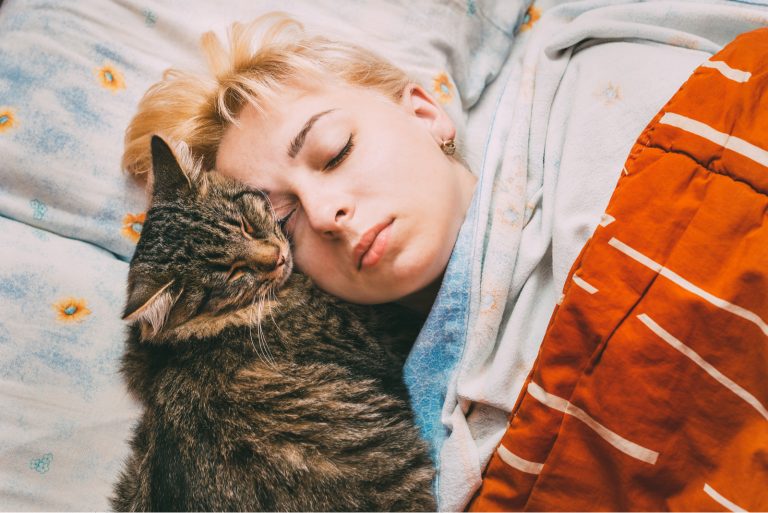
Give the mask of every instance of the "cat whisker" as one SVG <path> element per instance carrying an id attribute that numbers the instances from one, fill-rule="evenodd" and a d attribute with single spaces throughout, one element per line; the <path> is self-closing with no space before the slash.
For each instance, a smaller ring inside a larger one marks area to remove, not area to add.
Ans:
<path id="1" fill-rule="evenodd" d="M 278 325 L 272 313 L 271 309 L 269 308 L 268 313 L 276 330 L 280 337 L 281 342 L 284 338 L 283 334 Z M 271 296 L 270 298 L 270 302 L 277 301 L 277 297 L 276 292 L 273 288 L 269 288 L 267 293 Z"/>
<path id="2" fill-rule="evenodd" d="M 254 296 L 252 303 L 250 311 L 251 319 L 248 326 L 249 330 L 249 339 L 254 350 L 257 354 L 263 360 L 261 356 L 260 352 L 255 343 L 253 337 L 253 326 L 258 320 L 254 318 L 255 316 L 255 308 L 258 299 Z"/>
<path id="3" fill-rule="evenodd" d="M 259 359 L 266 364 L 272 367 L 275 365 L 274 360 L 269 352 L 268 348 L 265 343 L 265 339 L 261 325 L 261 321 L 263 306 L 263 294 L 261 298 L 254 296 L 252 303 L 252 308 L 250 309 L 251 321 L 249 324 L 249 339 L 254 350 Z M 254 341 L 253 330 L 254 324 L 257 329 L 256 339 L 258 339 L 258 344 Z"/>
<path id="4" fill-rule="evenodd" d="M 262 326 L 263 304 L 263 296 L 257 299 L 258 310 L 257 311 L 257 318 L 255 323 L 257 328 L 258 343 L 260 350 L 260 357 L 264 363 L 269 364 L 267 356 L 266 351 L 264 351 L 264 344 L 263 340 L 264 338 Z"/>
<path id="5" fill-rule="evenodd" d="M 264 313 L 263 313 L 266 297 L 266 291 L 259 297 L 258 304 L 258 310 L 257 329 L 260 347 L 262 348 L 264 357 L 264 362 L 274 368 L 276 365 L 263 332 L 262 322 Z"/>

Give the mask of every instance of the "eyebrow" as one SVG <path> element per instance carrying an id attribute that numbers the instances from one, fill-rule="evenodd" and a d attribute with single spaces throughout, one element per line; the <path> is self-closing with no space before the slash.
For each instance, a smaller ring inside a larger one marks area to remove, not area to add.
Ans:
<path id="1" fill-rule="evenodd" d="M 291 142 L 288 151 L 289 158 L 295 158 L 296 156 L 301 150 L 305 142 L 306 136 L 313 126 L 315 122 L 323 116 L 337 109 L 331 109 L 318 113 L 309 118 L 303 127 Z"/>

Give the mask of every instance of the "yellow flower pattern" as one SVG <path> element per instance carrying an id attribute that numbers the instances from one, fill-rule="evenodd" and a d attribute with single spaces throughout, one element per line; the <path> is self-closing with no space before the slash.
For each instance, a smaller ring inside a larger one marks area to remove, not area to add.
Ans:
<path id="1" fill-rule="evenodd" d="M 95 74 L 101 85 L 107 89 L 111 90 L 113 93 L 126 88 L 124 76 L 116 67 L 109 63 L 107 63 L 102 66 L 94 70 Z"/>
<path id="2" fill-rule="evenodd" d="M 535 22 L 539 20 L 541 16 L 541 12 L 538 8 L 533 5 L 531 5 L 528 9 L 525 15 L 523 24 L 520 30 L 523 31 L 529 30 L 533 26 Z"/>
<path id="3" fill-rule="evenodd" d="M 446 103 L 450 102 L 454 95 L 453 86 L 447 74 L 443 72 L 434 77 L 433 82 L 433 88 L 438 100 L 442 103 Z"/>
<path id="4" fill-rule="evenodd" d="M 121 231 L 123 235 L 131 240 L 135 243 L 139 240 L 146 217 L 146 213 L 133 214 L 129 213 L 123 217 L 123 226 Z"/>
<path id="5" fill-rule="evenodd" d="M 0 107 L 0 134 L 12 128 L 16 123 L 16 119 L 13 110 L 7 107 Z"/>
<path id="6" fill-rule="evenodd" d="M 85 317 L 92 313 L 87 307 L 85 299 L 70 298 L 72 297 L 61 300 L 53 305 L 54 308 L 57 313 L 58 320 L 67 323 L 80 322 Z"/>

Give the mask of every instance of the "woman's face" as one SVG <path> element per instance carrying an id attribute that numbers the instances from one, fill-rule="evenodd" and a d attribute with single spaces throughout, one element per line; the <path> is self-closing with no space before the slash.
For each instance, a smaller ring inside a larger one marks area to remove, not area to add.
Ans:
<path id="1" fill-rule="evenodd" d="M 372 90 L 348 86 L 337 86 L 308 92 L 285 93 L 281 100 L 261 114 L 250 104 L 243 109 L 237 126 L 228 127 L 219 149 L 216 165 L 220 172 L 267 192 L 279 217 L 290 215 L 285 227 L 294 241 L 294 260 L 298 268 L 311 277 L 319 287 L 347 301 L 368 304 L 396 301 L 421 290 L 442 276 L 473 193 L 475 179 L 467 169 L 441 152 L 440 142 L 456 135 L 452 122 L 434 100 L 417 85 L 407 88 L 399 104 Z"/>

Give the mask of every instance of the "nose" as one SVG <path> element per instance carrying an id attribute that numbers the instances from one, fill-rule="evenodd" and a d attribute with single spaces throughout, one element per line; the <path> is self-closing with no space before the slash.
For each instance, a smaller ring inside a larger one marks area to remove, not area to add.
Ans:
<path id="1" fill-rule="evenodd" d="M 300 198 L 305 214 L 312 229 L 323 237 L 331 239 L 338 237 L 353 214 L 353 203 L 339 194 L 335 194 L 331 191 L 320 192 L 316 190 L 309 192 Z"/>
<path id="2" fill-rule="evenodd" d="M 264 271 L 271 271 L 285 263 L 285 258 L 278 247 L 273 244 L 265 242 L 255 242 L 250 244 L 248 250 L 247 261 L 257 269 Z"/>

